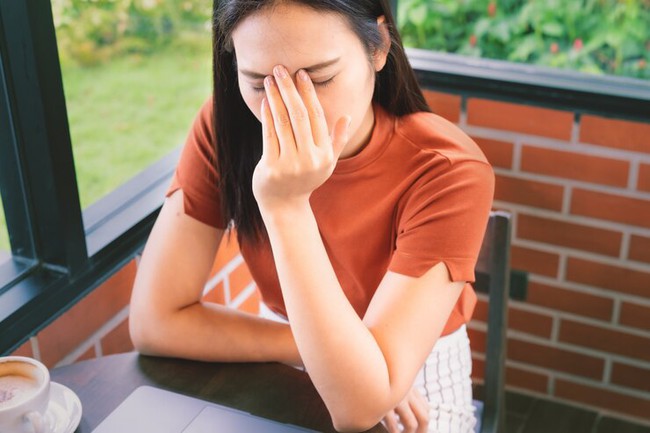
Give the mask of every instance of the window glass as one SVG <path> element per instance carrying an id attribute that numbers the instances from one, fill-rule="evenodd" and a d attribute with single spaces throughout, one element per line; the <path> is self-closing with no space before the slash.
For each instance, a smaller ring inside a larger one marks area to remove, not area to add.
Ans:
<path id="1" fill-rule="evenodd" d="M 406 46 L 464 55 L 569 69 L 595 74 L 607 74 L 644 79 L 650 79 L 650 2 L 645 0 L 409 0 L 398 0 L 398 22 Z"/>
<path id="2" fill-rule="evenodd" d="M 166 154 L 184 141 L 194 116 L 211 91 L 211 40 L 210 25 L 211 3 L 203 0 L 53 0 L 52 4 L 64 85 L 81 205 L 85 208 Z"/>

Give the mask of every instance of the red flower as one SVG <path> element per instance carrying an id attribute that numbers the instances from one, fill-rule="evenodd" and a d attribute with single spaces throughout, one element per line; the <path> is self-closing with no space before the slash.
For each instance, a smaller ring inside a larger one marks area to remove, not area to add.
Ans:
<path id="1" fill-rule="evenodd" d="M 638 68 L 641 69 L 645 69 L 647 65 L 647 61 L 644 59 L 640 59 L 638 62 Z"/>
<path id="2" fill-rule="evenodd" d="M 550 47 L 550 52 L 553 54 L 557 54 L 559 51 L 559 45 L 555 42 L 553 42 Z"/>
<path id="3" fill-rule="evenodd" d="M 495 2 L 493 1 L 489 3 L 488 8 L 488 14 L 490 17 L 494 17 L 496 14 L 497 10 L 497 6 Z"/>
<path id="4" fill-rule="evenodd" d="M 475 47 L 477 43 L 477 39 L 476 35 L 472 34 L 469 39 L 469 42 L 471 47 Z"/>
<path id="5" fill-rule="evenodd" d="M 584 45 L 582 39 L 578 38 L 574 41 L 573 46 L 573 47 L 575 51 L 580 51 L 583 47 Z"/>

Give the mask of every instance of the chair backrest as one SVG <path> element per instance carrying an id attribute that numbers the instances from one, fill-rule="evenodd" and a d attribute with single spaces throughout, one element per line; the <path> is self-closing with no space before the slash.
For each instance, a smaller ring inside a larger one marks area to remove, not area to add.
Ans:
<path id="1" fill-rule="evenodd" d="M 505 431 L 505 396 L 504 392 L 505 376 L 505 363 L 507 347 L 506 333 L 507 329 L 508 301 L 510 286 L 510 249 L 511 215 L 507 212 L 493 211 L 490 215 L 486 231 L 476 266 L 476 280 L 475 287 L 477 291 L 488 293 L 489 300 L 488 311 L 488 326 L 485 359 L 483 411 L 481 425 L 481 433 L 499 433 Z"/>

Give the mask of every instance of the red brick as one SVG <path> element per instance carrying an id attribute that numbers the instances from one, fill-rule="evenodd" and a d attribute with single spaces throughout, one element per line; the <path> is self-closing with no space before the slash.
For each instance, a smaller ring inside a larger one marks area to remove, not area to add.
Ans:
<path id="1" fill-rule="evenodd" d="M 446 93 L 442 93 L 428 90 L 424 90 L 424 95 L 427 103 L 433 112 L 441 116 L 454 123 L 458 123 L 460 116 L 462 100 L 461 96 Z"/>
<path id="2" fill-rule="evenodd" d="M 508 359 L 517 361 L 557 371 L 598 380 L 601 380 L 603 376 L 605 363 L 603 359 L 549 346 L 527 342 L 515 339 L 508 339 Z"/>
<path id="3" fill-rule="evenodd" d="M 647 419 L 650 408 L 650 398 L 646 399 L 627 395 L 600 387 L 591 386 L 580 384 L 557 378 L 555 384 L 555 396 L 584 403 L 589 405 L 645 419 Z"/>
<path id="4" fill-rule="evenodd" d="M 513 269 L 524 270 L 536 274 L 553 277 L 556 277 L 558 273 L 559 263 L 559 255 L 524 247 L 513 245 L 511 248 L 511 266 Z"/>
<path id="5" fill-rule="evenodd" d="M 646 272 L 638 271 L 626 268 L 577 258 L 569 257 L 567 261 L 567 270 L 566 279 L 570 281 L 603 288 L 623 293 L 650 298 L 650 273 Z"/>
<path id="6" fill-rule="evenodd" d="M 545 394 L 548 392 L 548 382 L 549 378 L 548 375 L 532 372 L 514 367 L 508 366 L 505 373 L 506 379 L 506 385 L 529 390 Z"/>
<path id="7" fill-rule="evenodd" d="M 238 246 L 236 231 L 233 231 L 229 234 L 225 234 L 219 247 L 217 255 L 216 255 L 211 274 L 213 276 L 240 254 L 239 244 Z"/>
<path id="8" fill-rule="evenodd" d="M 484 380 L 485 372 L 485 360 L 473 357 L 472 360 L 472 369 L 471 376 L 474 382 L 478 381 L 480 382 Z"/>
<path id="9" fill-rule="evenodd" d="M 530 215 L 520 214 L 518 217 L 517 234 L 519 238 L 532 240 L 611 256 L 618 257 L 620 253 L 623 233 L 554 219 L 544 218 Z"/>
<path id="10" fill-rule="evenodd" d="M 478 137 L 472 137 L 482 150 L 491 164 L 496 167 L 508 168 L 508 169 L 512 168 L 513 162 L 514 143 L 501 141 Z"/>
<path id="11" fill-rule="evenodd" d="M 529 134 L 538 135 L 570 141 L 574 118 L 574 113 L 531 106 L 471 98 L 468 102 L 468 124 Z"/>
<path id="12" fill-rule="evenodd" d="M 529 180 L 522 179 L 501 175 L 496 175 L 495 192 L 495 199 L 507 202 L 548 209 L 557 211 L 561 211 L 562 207 L 564 188 L 563 186 Z"/>
<path id="13" fill-rule="evenodd" d="M 78 362 L 82 361 L 96 358 L 96 353 L 94 345 L 93 347 L 91 347 L 85 352 L 77 358 L 74 362 Z"/>
<path id="14" fill-rule="evenodd" d="M 584 115 L 581 120 L 580 131 L 580 140 L 584 142 L 614 148 L 640 152 L 650 153 L 650 144 L 648 140 L 650 136 L 650 124 L 630 121 L 606 118 L 588 115 Z"/>
<path id="15" fill-rule="evenodd" d="M 650 369 L 641 368 L 617 362 L 614 362 L 612 367 L 611 378 L 611 382 L 615 384 L 648 392 L 650 392 Z"/>
<path id="16" fill-rule="evenodd" d="M 103 355 L 107 355 L 128 352 L 135 350 L 133 344 L 130 338 L 129 329 L 129 322 L 127 318 L 110 332 L 101 340 L 101 344 Z"/>
<path id="17" fill-rule="evenodd" d="M 650 338 L 627 333 L 602 326 L 597 326 L 575 322 L 570 320 L 562 320 L 560 328 L 559 341 L 577 345 L 613 354 L 617 354 L 646 361 L 650 361 Z"/>
<path id="18" fill-rule="evenodd" d="M 259 308 L 261 300 L 261 296 L 258 290 L 256 290 L 239 306 L 238 310 L 256 315 L 259 314 Z"/>
<path id="19" fill-rule="evenodd" d="M 644 306 L 628 302 L 622 302 L 621 306 L 619 322 L 622 325 L 650 331 L 650 306 Z"/>
<path id="20" fill-rule="evenodd" d="M 551 176 L 578 180 L 613 186 L 627 187 L 630 167 L 630 163 L 622 160 L 601 157 L 579 153 L 540 148 L 525 145 L 522 150 L 521 169 L 525 171 Z"/>
<path id="21" fill-rule="evenodd" d="M 633 225 L 650 228 L 650 200 L 645 200 L 617 195 L 580 189 L 575 189 L 573 192 L 571 206 L 571 213 L 575 214 Z"/>
<path id="22" fill-rule="evenodd" d="M 230 284 L 230 291 L 231 301 L 235 299 L 239 294 L 253 282 L 253 279 L 247 266 L 245 263 L 242 263 L 228 275 L 229 280 Z"/>
<path id="23" fill-rule="evenodd" d="M 219 282 L 214 288 L 204 295 L 202 300 L 205 302 L 210 302 L 219 304 L 224 305 L 225 303 L 225 295 L 223 282 Z"/>
<path id="24" fill-rule="evenodd" d="M 467 329 L 470 342 L 472 352 L 485 353 L 486 347 L 486 343 L 487 335 L 485 331 L 480 330 L 468 327 Z"/>
<path id="25" fill-rule="evenodd" d="M 561 288 L 535 282 L 529 282 L 528 291 L 527 302 L 544 307 L 602 320 L 606 321 L 610 321 L 613 313 L 614 303 L 613 299 Z"/>
<path id="26" fill-rule="evenodd" d="M 128 305 L 136 269 L 135 262 L 132 261 L 106 282 L 98 287 L 87 296 L 38 334 L 38 338 L 42 361 L 50 368 L 67 355 L 120 311 Z"/>
<path id="27" fill-rule="evenodd" d="M 520 309 L 514 304 L 510 304 L 508 315 L 508 328 L 533 335 L 546 338 L 550 338 L 553 319 L 549 316 Z M 488 307 L 488 302 L 479 299 L 475 308 L 472 320 L 487 323 Z"/>
<path id="28" fill-rule="evenodd" d="M 650 192 L 650 164 L 640 164 L 639 175 L 637 189 L 641 191 Z"/>
<path id="29" fill-rule="evenodd" d="M 628 258 L 632 260 L 645 262 L 650 264 L 650 238 L 634 235 L 631 236 Z"/>
<path id="30" fill-rule="evenodd" d="M 13 352 L 12 351 L 11 356 L 15 356 L 34 357 L 33 353 L 30 340 L 28 340 L 20 346 Z"/>
<path id="31" fill-rule="evenodd" d="M 515 305 L 510 304 L 508 318 L 508 328 L 540 337 L 547 338 L 547 339 L 551 337 L 553 322 L 553 318 L 547 315 L 537 313 L 520 309 Z"/>

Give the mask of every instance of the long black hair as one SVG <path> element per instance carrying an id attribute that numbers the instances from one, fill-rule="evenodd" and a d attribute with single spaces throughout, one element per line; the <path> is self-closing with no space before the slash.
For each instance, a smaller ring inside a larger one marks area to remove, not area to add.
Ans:
<path id="1" fill-rule="evenodd" d="M 252 175 L 262 153 L 262 139 L 261 124 L 248 108 L 240 94 L 231 35 L 237 24 L 253 13 L 275 4 L 281 0 L 215 0 L 213 12 L 213 56 L 214 116 L 213 121 L 218 179 L 218 186 L 222 199 L 222 214 L 226 220 L 234 223 L 240 242 L 244 240 L 257 241 L 265 231 L 260 212 L 252 191 Z M 415 112 L 429 110 L 403 48 L 388 0 L 289 0 L 317 10 L 337 13 L 346 18 L 352 29 L 364 45 L 368 55 L 382 48 L 383 40 L 376 19 L 383 15 L 391 37 L 391 45 L 384 68 L 377 74 L 373 99 L 390 113 L 399 116 Z"/>

